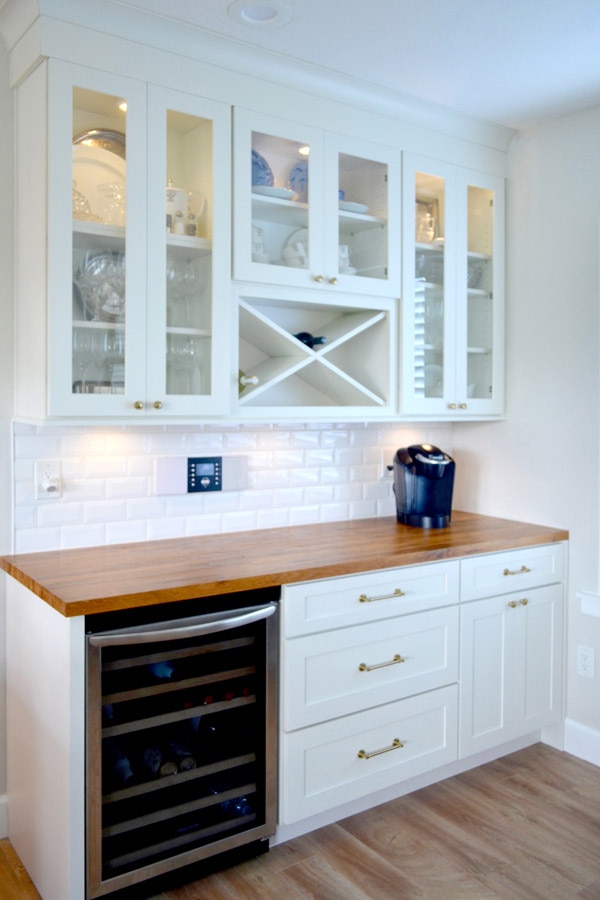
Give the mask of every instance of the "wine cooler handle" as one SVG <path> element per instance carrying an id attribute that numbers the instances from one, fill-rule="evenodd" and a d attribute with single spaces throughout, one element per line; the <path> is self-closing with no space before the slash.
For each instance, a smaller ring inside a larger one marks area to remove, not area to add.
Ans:
<path id="1" fill-rule="evenodd" d="M 272 603 L 265 606 L 253 607 L 228 611 L 229 614 L 215 613 L 185 619 L 186 625 L 181 625 L 181 620 L 156 623 L 145 626 L 135 627 L 88 635 L 88 641 L 92 646 L 99 647 L 140 644 L 168 640 L 184 639 L 228 630 L 269 618 L 277 610 L 277 604 Z"/>

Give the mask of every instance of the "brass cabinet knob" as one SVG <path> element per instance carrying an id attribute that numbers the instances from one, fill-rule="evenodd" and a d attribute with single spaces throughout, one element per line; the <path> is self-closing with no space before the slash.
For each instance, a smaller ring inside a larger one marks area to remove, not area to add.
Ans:
<path id="1" fill-rule="evenodd" d="M 318 283 L 322 283 L 324 279 L 322 275 L 317 275 L 314 277 L 314 281 Z"/>
<path id="2" fill-rule="evenodd" d="M 517 606 L 517 601 L 516 601 L 512 600 L 514 601 L 509 601 L 508 606 L 511 608 L 516 608 Z"/>
<path id="3" fill-rule="evenodd" d="M 448 403 L 448 407 L 451 411 L 452 410 L 456 409 L 456 404 L 454 403 L 450 403 L 449 405 Z"/>
<path id="4" fill-rule="evenodd" d="M 142 410 L 144 407 L 144 403 L 141 401 L 139 400 L 134 402 L 134 408 L 137 410 Z"/>
<path id="5" fill-rule="evenodd" d="M 467 404 L 465 403 L 460 403 L 459 406 L 459 408 L 463 410 L 467 409 Z"/>
<path id="6" fill-rule="evenodd" d="M 329 278 L 329 284 L 334 285 L 335 285 L 339 282 L 338 281 L 337 277 L 333 277 Z"/>
<path id="7" fill-rule="evenodd" d="M 163 402 L 158 400 L 153 402 L 153 408 L 159 410 L 163 408 Z"/>
<path id="8" fill-rule="evenodd" d="M 524 598 L 519 601 L 519 602 L 522 606 L 526 606 L 528 603 L 528 599 Z"/>

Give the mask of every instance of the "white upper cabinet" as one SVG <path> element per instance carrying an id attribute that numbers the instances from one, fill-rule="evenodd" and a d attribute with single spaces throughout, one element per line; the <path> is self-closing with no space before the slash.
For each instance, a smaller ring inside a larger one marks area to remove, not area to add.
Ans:
<path id="1" fill-rule="evenodd" d="M 504 179 L 407 154 L 404 159 L 404 234 L 403 323 L 400 353 L 402 366 L 401 413 L 408 414 L 460 418 L 501 415 L 504 407 L 503 377 L 504 321 Z"/>
<path id="2" fill-rule="evenodd" d="M 230 125 L 227 105 L 93 70 L 50 61 L 48 91 L 48 250 L 47 305 L 49 330 L 48 363 L 48 416 L 97 417 L 193 416 L 225 412 L 228 391 L 227 316 L 229 291 Z"/>
<path id="3" fill-rule="evenodd" d="M 400 151 L 383 146 L 242 109 L 236 109 L 234 124 L 234 196 L 235 200 L 234 241 L 234 277 L 239 280 L 284 286 L 309 287 L 375 296 L 398 297 L 400 292 Z"/>
<path id="4" fill-rule="evenodd" d="M 16 415 L 23 418 L 113 421 L 304 418 L 312 420 L 493 418 L 503 414 L 504 292 L 504 150 L 499 139 L 447 138 L 441 121 L 437 149 L 448 161 L 426 157 L 436 130 L 378 108 L 353 108 L 350 97 L 317 96 L 309 85 L 268 84 L 252 72 L 216 67 L 188 44 L 187 68 L 173 50 L 94 28 L 42 17 L 29 49 L 35 60 L 13 52 L 16 104 Z"/>

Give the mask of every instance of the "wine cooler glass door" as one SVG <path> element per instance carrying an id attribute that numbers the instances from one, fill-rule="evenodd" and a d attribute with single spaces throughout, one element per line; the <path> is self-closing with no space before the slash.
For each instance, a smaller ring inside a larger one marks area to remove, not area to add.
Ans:
<path id="1" fill-rule="evenodd" d="M 92 898 L 253 841 L 260 841 L 275 832 L 275 738 L 274 717 L 276 708 L 275 663 L 277 603 L 272 603 L 88 635 L 88 896 Z"/>

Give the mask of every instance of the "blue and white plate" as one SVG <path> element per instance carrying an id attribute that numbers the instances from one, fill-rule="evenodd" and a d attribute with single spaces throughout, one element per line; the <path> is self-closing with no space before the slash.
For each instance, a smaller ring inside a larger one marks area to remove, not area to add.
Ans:
<path id="1" fill-rule="evenodd" d="M 306 203 L 308 199 L 308 162 L 305 160 L 301 160 L 294 166 L 290 172 L 288 182 L 290 189 L 294 191 L 298 196 L 298 201 Z"/>
<path id="2" fill-rule="evenodd" d="M 273 186 L 274 182 L 273 172 L 264 157 L 252 149 L 252 185 Z"/>

